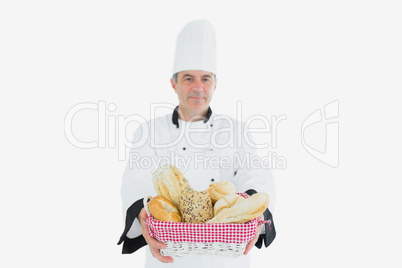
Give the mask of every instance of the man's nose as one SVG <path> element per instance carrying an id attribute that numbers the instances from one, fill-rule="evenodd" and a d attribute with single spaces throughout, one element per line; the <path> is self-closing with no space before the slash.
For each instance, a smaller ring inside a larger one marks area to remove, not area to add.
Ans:
<path id="1" fill-rule="evenodd" d="M 193 85 L 193 90 L 198 91 L 203 91 L 203 84 L 201 80 L 199 79 L 195 79 Z"/>

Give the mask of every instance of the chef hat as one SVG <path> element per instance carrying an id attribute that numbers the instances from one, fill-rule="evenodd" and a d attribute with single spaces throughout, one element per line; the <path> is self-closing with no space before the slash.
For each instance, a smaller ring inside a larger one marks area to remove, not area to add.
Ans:
<path id="1" fill-rule="evenodd" d="M 188 23 L 177 36 L 176 48 L 174 62 L 173 74 L 181 71 L 190 70 L 201 70 L 210 72 L 216 75 L 216 41 L 214 28 L 210 22 L 206 20 L 196 20 Z"/>

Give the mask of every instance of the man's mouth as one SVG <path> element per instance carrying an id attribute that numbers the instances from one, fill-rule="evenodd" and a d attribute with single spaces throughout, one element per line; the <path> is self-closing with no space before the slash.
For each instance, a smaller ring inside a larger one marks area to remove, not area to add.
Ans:
<path id="1" fill-rule="evenodd" d="M 204 97 L 198 96 L 190 96 L 189 98 L 196 100 L 200 100 L 204 99 Z"/>

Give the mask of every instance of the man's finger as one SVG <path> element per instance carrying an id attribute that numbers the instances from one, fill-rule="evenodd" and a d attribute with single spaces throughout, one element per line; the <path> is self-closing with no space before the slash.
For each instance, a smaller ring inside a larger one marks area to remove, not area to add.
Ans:
<path id="1" fill-rule="evenodd" d="M 141 227 L 142 229 L 142 233 L 144 238 L 148 244 L 150 246 L 154 248 L 161 249 L 165 249 L 166 247 L 166 245 L 164 243 L 157 240 L 150 236 L 148 231 L 148 227 L 146 224 L 147 213 L 146 212 L 143 208 L 139 214 Z"/>
<path id="2" fill-rule="evenodd" d="M 244 250 L 244 255 L 247 255 L 253 246 L 254 246 L 258 239 L 258 238 L 257 234 L 256 237 L 255 237 L 250 241 L 249 242 L 246 247 L 245 252 Z"/>
<path id="3" fill-rule="evenodd" d="M 151 246 L 149 247 L 152 255 L 154 257 L 158 260 L 164 263 L 172 263 L 174 262 L 173 258 L 169 256 L 165 256 L 161 255 L 160 250 L 152 247 Z"/>
<path id="4" fill-rule="evenodd" d="M 247 255 L 252 248 L 258 240 L 259 236 L 260 233 L 263 227 L 262 225 L 261 225 L 257 227 L 256 234 L 254 238 L 248 243 L 244 252 L 244 255 Z M 262 221 L 264 219 L 262 214 L 258 217 L 258 221 Z"/>
<path id="5" fill-rule="evenodd" d="M 146 225 L 146 221 L 147 215 L 144 209 L 142 209 L 139 215 L 139 218 L 142 230 L 142 234 L 146 241 L 148 241 L 149 238 L 151 238 L 148 231 L 148 226 Z"/>
<path id="6" fill-rule="evenodd" d="M 151 252 L 152 256 L 164 263 L 171 263 L 174 261 L 172 257 L 168 256 L 164 256 L 160 254 L 160 249 L 165 249 L 166 245 L 162 242 L 161 242 L 150 236 L 148 231 L 148 227 L 146 223 L 147 216 L 148 216 L 145 210 L 146 209 L 142 209 L 139 215 L 140 225 L 141 223 L 142 232 L 143 236 L 147 243 Z"/>

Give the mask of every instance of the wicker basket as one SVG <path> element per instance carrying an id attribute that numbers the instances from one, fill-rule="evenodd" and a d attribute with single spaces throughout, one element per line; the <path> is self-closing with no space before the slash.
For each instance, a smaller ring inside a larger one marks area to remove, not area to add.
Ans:
<path id="1" fill-rule="evenodd" d="M 203 255 L 215 255 L 236 257 L 244 254 L 247 243 L 255 237 L 258 226 L 267 222 L 265 221 L 258 221 L 256 218 L 246 223 L 229 224 L 225 223 L 193 223 L 171 222 L 165 222 L 157 220 L 149 213 L 147 198 L 144 198 L 144 206 L 148 215 L 147 222 L 150 236 L 166 244 L 167 248 L 159 250 L 163 256 L 168 256 Z M 247 198 L 249 195 L 241 193 L 243 197 Z"/>

